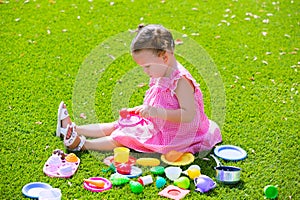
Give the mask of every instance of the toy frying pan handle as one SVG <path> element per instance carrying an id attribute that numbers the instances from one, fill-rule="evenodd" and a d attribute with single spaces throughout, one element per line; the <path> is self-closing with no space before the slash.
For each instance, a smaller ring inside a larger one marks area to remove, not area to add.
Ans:
<path id="1" fill-rule="evenodd" d="M 221 162 L 218 160 L 220 159 L 218 159 L 212 154 L 209 155 L 215 160 L 215 161 L 217 165 L 217 167 L 218 167 L 222 166 Z"/>
<path id="2" fill-rule="evenodd" d="M 136 111 L 129 111 L 125 108 L 124 108 L 120 110 L 119 113 L 121 117 L 121 118 L 125 119 L 126 118 L 130 118 L 131 115 L 139 115 L 134 112 Z"/>

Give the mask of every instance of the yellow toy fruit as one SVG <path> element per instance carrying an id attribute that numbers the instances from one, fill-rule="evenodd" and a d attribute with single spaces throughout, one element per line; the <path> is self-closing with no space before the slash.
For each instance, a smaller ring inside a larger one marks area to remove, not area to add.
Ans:
<path id="1" fill-rule="evenodd" d="M 160 162 L 158 159 L 154 158 L 140 158 L 136 160 L 136 163 L 142 166 L 153 166 L 151 167 L 157 166 L 161 163 Z"/>
<path id="2" fill-rule="evenodd" d="M 187 171 L 188 175 L 190 178 L 191 179 L 195 179 L 195 178 L 200 176 L 201 175 L 200 170 L 199 170 L 195 168 L 191 168 L 193 169 L 188 169 Z"/>

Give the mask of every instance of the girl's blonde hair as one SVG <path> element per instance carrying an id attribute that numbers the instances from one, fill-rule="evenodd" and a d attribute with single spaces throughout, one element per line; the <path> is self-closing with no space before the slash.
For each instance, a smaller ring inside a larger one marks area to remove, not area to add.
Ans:
<path id="1" fill-rule="evenodd" d="M 174 46 L 175 46 L 172 34 L 167 29 L 160 25 L 150 24 L 151 25 L 142 26 L 144 25 L 139 25 L 138 32 L 136 36 L 133 40 L 131 44 L 131 53 L 139 51 L 143 49 L 148 49 L 153 50 L 154 53 L 160 54 L 163 52 L 169 51 L 173 52 L 174 50 Z"/>

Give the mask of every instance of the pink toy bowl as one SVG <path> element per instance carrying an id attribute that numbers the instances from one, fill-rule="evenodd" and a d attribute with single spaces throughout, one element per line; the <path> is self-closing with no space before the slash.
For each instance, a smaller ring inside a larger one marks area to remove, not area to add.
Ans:
<path id="1" fill-rule="evenodd" d="M 93 180 L 100 180 L 104 182 L 105 184 L 103 188 L 101 188 L 94 186 L 94 185 L 87 182 L 84 182 L 83 184 L 85 189 L 89 190 L 93 192 L 102 192 L 108 190 L 112 188 L 112 184 L 109 180 L 102 177 L 92 177 L 88 179 Z"/>

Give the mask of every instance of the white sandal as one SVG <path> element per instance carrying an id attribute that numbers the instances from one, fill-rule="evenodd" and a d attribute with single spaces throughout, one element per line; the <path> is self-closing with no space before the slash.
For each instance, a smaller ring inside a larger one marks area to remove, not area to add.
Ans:
<path id="1" fill-rule="evenodd" d="M 84 144 L 86 140 L 85 136 L 78 136 L 77 132 L 75 132 L 74 127 L 75 126 L 69 125 L 68 125 L 66 129 L 67 130 L 64 136 L 64 144 L 67 148 L 68 150 L 73 151 L 78 151 L 85 150 Z M 71 134 L 69 138 L 67 140 L 67 132 L 68 132 L 71 131 Z"/>
<path id="2" fill-rule="evenodd" d="M 58 110 L 57 119 L 57 123 L 56 136 L 59 137 L 63 137 L 66 133 L 66 129 L 64 128 L 62 128 L 62 120 L 68 117 L 69 116 L 68 112 L 66 108 L 64 108 L 64 102 L 62 101 L 59 106 Z"/>

